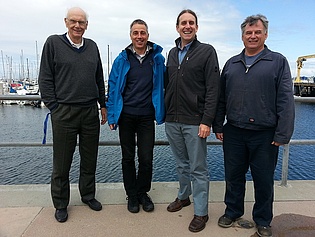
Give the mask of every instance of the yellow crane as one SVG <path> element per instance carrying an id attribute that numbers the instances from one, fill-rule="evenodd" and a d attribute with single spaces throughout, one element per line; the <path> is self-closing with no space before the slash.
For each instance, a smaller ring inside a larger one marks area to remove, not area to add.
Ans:
<path id="1" fill-rule="evenodd" d="M 300 81 L 301 83 L 300 75 L 300 71 L 303 66 L 303 62 L 310 58 L 315 58 L 315 54 L 310 55 L 302 56 L 298 57 L 297 62 L 297 76 L 295 80 L 295 82 L 299 83 Z"/>

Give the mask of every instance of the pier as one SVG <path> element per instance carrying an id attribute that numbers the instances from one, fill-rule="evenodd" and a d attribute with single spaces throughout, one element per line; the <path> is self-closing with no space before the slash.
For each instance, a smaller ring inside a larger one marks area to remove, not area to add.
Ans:
<path id="1" fill-rule="evenodd" d="M 294 95 L 304 97 L 315 97 L 315 82 L 307 82 L 309 83 L 301 82 L 294 82 Z"/>
<path id="2" fill-rule="evenodd" d="M 141 208 L 140 213 L 132 214 L 127 209 L 127 202 L 125 192 L 122 183 L 97 183 L 96 197 L 103 205 L 103 210 L 99 212 L 92 211 L 89 207 L 81 202 L 77 184 L 71 184 L 71 197 L 68 209 L 69 217 L 67 222 L 63 223 L 57 222 L 54 217 L 54 208 L 51 201 L 49 184 L 27 185 L 0 185 L 0 237 L 16 237 L 21 236 L 25 237 L 86 236 L 108 236 L 149 237 L 153 236 L 180 237 L 190 236 L 225 237 L 257 237 L 255 228 L 248 229 L 242 228 L 236 224 L 230 228 L 222 228 L 217 225 L 218 218 L 224 213 L 225 206 L 223 201 L 224 197 L 225 185 L 224 181 L 211 181 L 209 199 L 209 220 L 204 230 L 198 233 L 193 233 L 188 230 L 188 226 L 193 217 L 193 205 L 184 208 L 178 212 L 171 213 L 166 210 L 167 205 L 176 198 L 178 189 L 178 182 L 152 182 L 152 188 L 149 194 L 155 204 L 155 210 L 151 213 L 144 212 Z M 293 145 L 315 145 L 315 140 L 292 140 L 284 149 L 282 168 L 282 180 L 275 182 L 274 218 L 272 223 L 273 237 L 306 237 L 315 236 L 315 180 L 287 180 L 289 153 L 289 147 Z M 254 199 L 253 183 L 248 180 L 246 189 L 245 204 L 245 212 L 243 219 L 252 220 L 251 213 Z M 36 147 L 49 146 L 53 144 L 28 143 L 27 141 L 22 143 L 0 143 L 0 148 L 11 147 Z M 315 98 L 297 97 L 295 101 L 315 103 Z M 101 141 L 99 146 L 117 146 L 118 142 Z M 168 141 L 156 141 L 156 145 L 168 145 Z M 207 145 L 220 145 L 220 141 L 210 141 Z M 39 99 L 40 98 L 32 96 L 18 99 Z M 0 96 L 0 100 L 11 99 L 17 99 L 11 97 L 5 98 Z"/>
<path id="3" fill-rule="evenodd" d="M 167 205 L 175 199 L 178 189 L 178 182 L 153 183 L 149 194 L 155 204 L 155 210 L 151 213 L 144 212 L 141 208 L 139 213 L 133 214 L 127 210 L 124 187 L 122 183 L 113 183 L 97 184 L 97 192 L 96 197 L 103 205 L 103 209 L 99 212 L 92 211 L 89 207 L 83 204 L 80 200 L 77 184 L 71 184 L 71 197 L 68 209 L 69 217 L 67 222 L 63 223 L 57 222 L 54 217 L 54 210 L 50 196 L 50 185 L 0 185 L 0 237 L 37 237 L 74 236 L 79 237 L 87 236 L 114 237 L 118 236 L 141 237 L 157 236 L 170 237 L 201 236 L 214 237 L 257 237 L 255 228 L 247 229 L 241 228 L 237 225 L 230 228 L 222 228 L 217 225 L 218 218 L 223 214 L 225 206 L 223 202 L 224 194 L 224 182 L 213 180 L 210 184 L 209 207 L 209 220 L 204 230 L 198 233 L 193 233 L 188 230 L 188 226 L 193 216 L 193 205 L 184 208 L 178 212 L 171 213 L 166 210 Z M 287 187 L 281 186 L 279 182 L 275 183 L 274 218 L 272 223 L 273 237 L 306 237 L 315 236 L 315 181 L 290 181 Z M 247 182 L 244 219 L 251 220 L 251 211 L 253 204 L 253 182 Z"/>

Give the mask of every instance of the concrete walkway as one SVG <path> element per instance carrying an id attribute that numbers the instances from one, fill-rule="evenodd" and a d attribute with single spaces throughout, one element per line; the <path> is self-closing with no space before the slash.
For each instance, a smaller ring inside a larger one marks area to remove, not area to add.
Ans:
<path id="1" fill-rule="evenodd" d="M 255 228 L 245 229 L 236 225 L 228 229 L 220 228 L 217 224 L 218 218 L 223 214 L 225 206 L 223 202 L 224 192 L 224 182 L 210 182 L 210 193 L 209 214 L 210 218 L 205 229 L 198 233 L 193 233 L 188 230 L 188 226 L 193 216 L 193 205 L 183 208 L 180 212 L 170 213 L 166 211 L 167 204 L 175 199 L 178 188 L 178 183 L 153 183 L 150 195 L 155 204 L 155 210 L 151 213 L 147 213 L 142 210 L 135 215 L 127 211 L 125 192 L 121 183 L 97 184 L 97 198 L 103 205 L 103 210 L 99 212 L 93 211 L 81 202 L 76 183 L 71 186 L 71 200 L 68 209 L 69 217 L 66 223 L 58 223 L 54 218 L 54 209 L 51 202 L 49 185 L 0 185 L 0 237 L 14 237 L 23 236 L 27 237 L 84 236 L 93 236 L 152 237 L 166 236 L 173 237 L 197 236 L 218 237 L 256 237 Z M 315 181 L 289 181 L 288 187 L 280 187 L 276 181 L 275 190 L 274 217 L 272 224 L 274 237 L 315 237 Z M 251 220 L 251 211 L 253 204 L 253 191 L 252 182 L 247 182 L 247 188 L 244 219 Z"/>

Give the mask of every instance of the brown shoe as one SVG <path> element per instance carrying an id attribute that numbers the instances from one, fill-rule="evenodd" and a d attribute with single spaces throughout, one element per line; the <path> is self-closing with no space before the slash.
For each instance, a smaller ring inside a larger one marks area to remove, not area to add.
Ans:
<path id="1" fill-rule="evenodd" d="M 189 226 L 189 230 L 192 232 L 198 232 L 204 229 L 209 218 L 208 215 L 202 216 L 198 216 L 194 215 L 194 217 Z"/>
<path id="2" fill-rule="evenodd" d="M 180 210 L 184 207 L 189 206 L 191 203 L 189 197 L 188 198 L 184 200 L 179 200 L 181 199 L 176 198 L 174 202 L 170 203 L 168 207 L 167 208 L 168 211 L 171 212 L 175 212 Z"/>

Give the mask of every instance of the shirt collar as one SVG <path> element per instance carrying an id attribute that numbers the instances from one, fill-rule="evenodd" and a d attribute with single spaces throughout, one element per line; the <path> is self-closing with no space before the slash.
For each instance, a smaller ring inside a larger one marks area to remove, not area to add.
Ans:
<path id="1" fill-rule="evenodd" d="M 177 47 L 181 50 L 185 50 L 185 49 L 188 50 L 193 42 L 193 39 L 192 41 L 184 46 L 183 49 L 181 47 L 181 42 L 180 40 Z"/>
<path id="2" fill-rule="evenodd" d="M 141 58 L 148 54 L 148 53 L 151 48 L 149 45 L 147 45 L 145 53 L 143 55 L 139 55 L 135 50 L 133 46 L 131 46 L 131 49 L 133 53 Z"/>
<path id="3" fill-rule="evenodd" d="M 73 42 L 70 38 L 68 33 L 66 33 L 66 36 L 72 46 L 78 49 L 83 46 L 84 42 L 84 38 L 82 38 L 82 40 L 80 44 L 77 44 L 73 43 Z"/>

